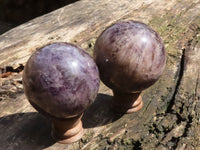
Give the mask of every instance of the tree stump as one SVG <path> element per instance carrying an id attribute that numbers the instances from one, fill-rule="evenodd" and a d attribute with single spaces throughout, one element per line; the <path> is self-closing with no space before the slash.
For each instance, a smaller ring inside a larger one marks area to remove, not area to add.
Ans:
<path id="1" fill-rule="evenodd" d="M 0 94 L 0 141 L 1 149 L 39 149 L 74 150 L 81 149 L 85 150 L 92 149 L 111 149 L 115 150 L 130 149 L 166 149 L 187 150 L 200 149 L 200 87 L 200 13 L 200 2 L 197 0 L 174 0 L 170 1 L 162 0 L 143 0 L 139 1 L 129 0 L 120 1 L 104 0 L 81 0 L 23 24 L 5 33 L 0 36 Z M 82 120 L 84 129 L 84 135 L 81 140 L 72 144 L 58 144 L 51 138 L 50 133 L 51 128 L 49 120 L 47 120 L 35 111 L 28 102 L 23 92 L 22 81 L 22 71 L 27 60 L 36 49 L 46 44 L 54 42 L 70 42 L 86 49 L 89 54 L 92 54 L 93 47 L 96 39 L 103 30 L 110 25 L 121 20 L 136 20 L 144 22 L 156 30 L 161 36 L 164 41 L 167 53 L 167 63 L 165 71 L 159 81 L 153 86 L 142 93 L 144 104 L 143 108 L 137 113 L 124 115 L 118 115 L 112 112 L 109 106 L 112 98 L 112 93 L 110 89 L 101 83 L 99 93 L 94 103 L 85 113 Z"/>

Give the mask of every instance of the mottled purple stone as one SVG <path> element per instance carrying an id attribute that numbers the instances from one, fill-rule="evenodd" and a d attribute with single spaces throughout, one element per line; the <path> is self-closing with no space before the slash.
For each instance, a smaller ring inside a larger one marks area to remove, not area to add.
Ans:
<path id="1" fill-rule="evenodd" d="M 65 43 L 53 43 L 37 50 L 29 59 L 25 67 L 23 75 L 23 80 L 24 90 L 27 97 L 31 104 L 49 114 L 56 117 L 61 118 L 66 118 L 75 116 L 81 114 L 94 100 L 97 95 L 98 90 L 99 86 L 99 76 L 98 69 L 92 57 L 88 55 L 85 51 L 71 44 Z"/>
<path id="2" fill-rule="evenodd" d="M 109 27 L 100 35 L 95 44 L 94 53 L 94 58 L 98 66 L 101 80 L 109 87 L 115 91 L 128 92 L 134 92 L 141 91 L 147 88 L 156 82 L 161 75 L 165 67 L 166 61 L 166 56 L 164 46 L 162 41 L 159 35 L 155 31 L 145 24 L 140 22 L 134 21 L 122 21 L 124 22 L 119 22 Z"/>

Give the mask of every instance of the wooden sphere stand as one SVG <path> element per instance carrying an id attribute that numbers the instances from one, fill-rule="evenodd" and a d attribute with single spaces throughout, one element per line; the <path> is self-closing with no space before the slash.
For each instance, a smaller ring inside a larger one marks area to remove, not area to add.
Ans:
<path id="1" fill-rule="evenodd" d="M 59 119 L 52 117 L 50 118 L 52 123 L 52 129 L 51 134 L 54 139 L 59 143 L 66 144 L 75 142 L 79 140 L 80 140 L 83 135 L 83 130 L 82 123 L 81 119 L 83 114 L 80 115 L 72 118 L 63 119 Z"/>
<path id="2" fill-rule="evenodd" d="M 113 93 L 114 95 L 113 97 L 111 106 L 113 110 L 119 113 L 124 113 L 128 114 L 136 112 L 139 110 L 143 107 L 143 103 L 141 95 L 141 92 L 131 93 L 122 93 L 118 91 L 114 91 L 113 89 Z"/>

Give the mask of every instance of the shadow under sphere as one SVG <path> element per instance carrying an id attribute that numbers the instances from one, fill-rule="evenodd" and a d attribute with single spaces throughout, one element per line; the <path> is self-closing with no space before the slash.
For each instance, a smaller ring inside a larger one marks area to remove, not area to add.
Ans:
<path id="1" fill-rule="evenodd" d="M 113 97 L 105 94 L 100 94 L 102 93 L 98 94 L 93 104 L 85 111 L 82 120 L 84 129 L 85 128 L 90 128 L 102 126 L 113 122 L 117 120 L 123 116 L 123 114 L 118 114 L 112 110 L 110 106 L 111 106 L 111 101 Z"/>
<path id="2" fill-rule="evenodd" d="M 5 150 L 5 149 L 24 150 L 41 150 L 51 146 L 51 145 L 55 144 L 55 142 L 51 136 L 51 122 L 44 116 L 36 112 L 31 112 L 29 113 L 19 113 L 6 116 L 0 118 L 0 145 L 1 145 L 0 149 Z M 90 128 L 102 126 L 113 122 L 117 120 L 122 117 L 123 114 L 116 114 L 110 107 L 112 96 L 107 95 L 103 94 L 98 94 L 93 104 L 85 111 L 82 120 L 84 129 L 85 128 Z"/>
<path id="3" fill-rule="evenodd" d="M 51 137 L 51 123 L 45 118 L 38 113 L 34 112 L 30 112 L 32 113 L 19 113 L 7 116 L 0 118 L 0 145 L 1 145 L 0 149 L 4 150 L 8 149 L 21 150 L 41 150 L 50 146 L 54 144 L 55 142 Z"/>

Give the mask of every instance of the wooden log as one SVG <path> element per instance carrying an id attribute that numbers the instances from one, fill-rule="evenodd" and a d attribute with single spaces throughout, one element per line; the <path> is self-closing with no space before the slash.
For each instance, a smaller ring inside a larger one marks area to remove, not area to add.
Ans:
<path id="1" fill-rule="evenodd" d="M 178 149 L 200 149 L 200 130 L 199 126 L 200 110 L 200 82 L 199 78 L 200 66 L 200 2 L 197 0 L 168 1 L 162 0 L 144 0 L 140 1 L 130 0 L 118 1 L 106 0 L 102 1 L 98 0 L 82 0 L 30 21 L 11 30 L 0 36 L 0 66 L 2 74 L 6 72 L 6 67 L 10 66 L 12 71 L 9 76 L 0 79 L 0 143 L 2 149 L 54 149 L 59 150 L 67 149 L 71 150 L 82 149 Z M 46 44 L 58 41 L 73 43 L 85 49 L 88 53 L 92 54 L 94 43 L 97 37 L 106 27 L 119 20 L 138 20 L 146 23 L 158 31 L 164 41 L 167 53 L 167 65 L 163 75 L 157 83 L 142 93 L 144 104 L 143 109 L 136 113 L 127 115 L 118 115 L 112 112 L 109 106 L 112 96 L 111 90 L 101 83 L 99 93 L 94 103 L 85 113 L 83 117 L 84 135 L 82 139 L 76 143 L 64 145 L 55 143 L 50 135 L 51 126 L 49 121 L 36 112 L 30 105 L 25 97 L 22 89 L 21 70 L 18 72 L 14 71 L 20 66 L 24 66 L 28 58 L 37 48 Z"/>

